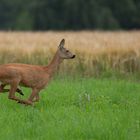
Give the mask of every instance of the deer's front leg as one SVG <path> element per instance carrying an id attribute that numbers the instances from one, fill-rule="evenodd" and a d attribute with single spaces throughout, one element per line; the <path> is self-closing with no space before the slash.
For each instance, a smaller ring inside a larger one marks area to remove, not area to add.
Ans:
<path id="1" fill-rule="evenodd" d="M 32 100 L 35 98 L 39 99 L 39 95 L 38 94 L 40 90 L 35 88 L 34 89 L 33 87 L 32 92 L 30 96 L 27 101 L 21 102 L 23 101 L 19 101 L 18 103 L 30 105 L 32 105 L 34 101 Z"/>
<path id="2" fill-rule="evenodd" d="M 39 99 L 39 94 L 38 92 L 34 98 L 33 102 L 39 102 L 40 97 Z"/>
<path id="3" fill-rule="evenodd" d="M 39 91 L 41 90 L 34 88 L 32 89 L 32 93 L 28 99 L 28 101 L 33 102 L 34 98 L 35 98 L 36 101 L 39 101 Z"/>

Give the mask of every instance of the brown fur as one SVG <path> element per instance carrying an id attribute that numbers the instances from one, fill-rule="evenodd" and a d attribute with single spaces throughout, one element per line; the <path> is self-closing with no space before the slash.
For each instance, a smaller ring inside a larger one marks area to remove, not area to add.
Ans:
<path id="1" fill-rule="evenodd" d="M 34 65 L 24 64 L 17 63 L 0 65 L 0 80 L 2 83 L 1 88 L 0 86 L 1 92 L 4 91 L 4 86 L 6 85 L 10 85 L 9 95 L 9 99 L 11 99 L 23 104 L 32 105 L 32 102 L 37 101 L 39 101 L 39 91 L 46 87 L 47 85 L 54 73 L 57 69 L 61 62 L 65 59 L 71 59 L 75 57 L 73 54 L 64 48 L 63 47 L 65 42 L 64 38 L 60 43 L 60 44 L 56 53 L 53 59 L 49 65 L 47 66 Z M 15 94 L 16 91 L 19 92 L 18 85 L 19 85 L 31 88 L 32 90 L 32 92 L 28 100 L 22 100 L 16 97 Z"/>

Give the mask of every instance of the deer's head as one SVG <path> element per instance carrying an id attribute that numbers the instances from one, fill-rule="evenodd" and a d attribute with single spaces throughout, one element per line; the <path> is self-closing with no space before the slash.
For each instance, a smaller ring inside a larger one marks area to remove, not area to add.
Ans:
<path id="1" fill-rule="evenodd" d="M 66 40 L 62 39 L 58 47 L 58 53 L 60 57 L 60 58 L 65 59 L 71 59 L 75 58 L 75 55 L 70 52 L 70 51 L 65 48 L 64 49 L 65 41 Z"/>

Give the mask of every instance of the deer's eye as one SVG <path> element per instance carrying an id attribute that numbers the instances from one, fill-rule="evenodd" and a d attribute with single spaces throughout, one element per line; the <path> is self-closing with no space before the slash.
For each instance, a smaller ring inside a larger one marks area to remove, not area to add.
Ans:
<path id="1" fill-rule="evenodd" d="M 66 52 L 69 52 L 69 50 L 66 50 Z"/>

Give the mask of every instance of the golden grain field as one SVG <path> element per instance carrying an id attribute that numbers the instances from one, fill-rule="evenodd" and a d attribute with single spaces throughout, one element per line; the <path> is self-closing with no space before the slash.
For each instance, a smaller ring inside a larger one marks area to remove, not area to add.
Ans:
<path id="1" fill-rule="evenodd" d="M 16 62 L 34 64 L 47 65 L 52 58 L 54 54 L 61 39 L 64 38 L 66 39 L 66 43 L 65 47 L 68 48 L 75 53 L 77 56 L 75 60 L 65 61 L 62 65 L 60 69 L 60 73 L 77 74 L 89 76 L 93 75 L 98 76 L 104 73 L 109 73 L 116 72 L 120 73 L 125 74 L 139 73 L 140 69 L 140 31 L 123 31 L 111 32 L 91 31 L 69 32 L 54 32 L 48 31 L 50 32 L 0 32 L 0 64 L 7 63 L 11 63 Z"/>

